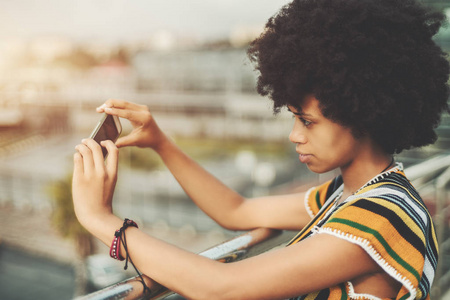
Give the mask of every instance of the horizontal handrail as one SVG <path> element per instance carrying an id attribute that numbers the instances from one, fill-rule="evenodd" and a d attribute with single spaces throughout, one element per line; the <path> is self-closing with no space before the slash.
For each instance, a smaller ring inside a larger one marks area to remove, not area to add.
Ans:
<path id="1" fill-rule="evenodd" d="M 421 184 L 435 177 L 436 173 L 442 172 L 443 171 L 450 166 L 450 155 L 438 155 L 422 162 L 409 167 L 405 169 L 405 173 L 409 180 L 413 182 L 417 182 L 417 184 Z"/>

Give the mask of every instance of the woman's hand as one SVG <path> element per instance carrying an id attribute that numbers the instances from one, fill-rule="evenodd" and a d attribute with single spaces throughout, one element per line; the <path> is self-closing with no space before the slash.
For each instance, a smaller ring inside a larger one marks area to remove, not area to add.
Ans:
<path id="1" fill-rule="evenodd" d="M 121 118 L 124 118 L 129 120 L 133 127 L 132 132 L 126 136 L 119 138 L 116 143 L 117 147 L 133 146 L 144 147 L 149 147 L 156 150 L 166 138 L 164 134 L 160 129 L 150 112 L 147 106 L 133 103 L 121 100 L 110 99 L 101 106 L 97 108 L 97 112 L 104 112 L 111 115 L 115 115 Z"/>
<path id="2" fill-rule="evenodd" d="M 77 151 L 74 155 L 74 170 L 73 175 L 72 190 L 75 212 L 79 220 L 85 227 L 95 218 L 112 214 L 112 198 L 117 178 L 118 160 L 118 150 L 112 141 L 104 141 L 100 144 L 107 149 L 109 155 L 105 165 L 101 147 L 98 143 L 91 139 L 84 139 L 82 143 L 76 146 Z"/>

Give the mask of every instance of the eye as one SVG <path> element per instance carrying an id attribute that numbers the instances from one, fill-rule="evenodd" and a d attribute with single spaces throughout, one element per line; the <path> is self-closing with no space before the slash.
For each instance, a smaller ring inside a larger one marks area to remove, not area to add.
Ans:
<path id="1" fill-rule="evenodd" d="M 305 127 L 309 127 L 312 123 L 312 122 L 305 119 L 301 117 L 299 117 L 300 121 L 304 124 Z"/>
<path id="2" fill-rule="evenodd" d="M 302 114 L 295 112 L 294 112 L 289 109 L 288 109 L 292 114 L 292 118 L 297 118 L 302 122 L 305 127 L 308 127 L 313 124 L 313 122 L 305 119 L 305 118 L 302 117 Z"/>

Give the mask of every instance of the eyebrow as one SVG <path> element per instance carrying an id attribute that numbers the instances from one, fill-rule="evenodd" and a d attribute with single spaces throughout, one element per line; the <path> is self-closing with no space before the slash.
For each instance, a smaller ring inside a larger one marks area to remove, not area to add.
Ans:
<path id="1" fill-rule="evenodd" d="M 286 109 L 289 109 L 287 110 L 297 116 L 313 117 L 312 115 L 302 112 L 303 111 L 296 112 L 292 111 L 289 107 Z"/>

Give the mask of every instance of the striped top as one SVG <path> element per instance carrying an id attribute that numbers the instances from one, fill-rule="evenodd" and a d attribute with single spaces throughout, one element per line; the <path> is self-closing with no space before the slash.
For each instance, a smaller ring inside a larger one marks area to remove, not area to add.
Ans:
<path id="1" fill-rule="evenodd" d="M 329 234 L 346 240 L 360 246 L 382 267 L 384 271 L 403 285 L 395 299 L 401 300 L 412 299 L 429 299 L 429 294 L 436 268 L 438 256 L 438 249 L 435 231 L 429 212 L 415 189 L 404 175 L 401 164 L 377 176 L 370 181 L 357 192 L 338 205 L 334 203 L 336 198 L 344 189 L 341 175 L 308 191 L 305 198 L 305 205 L 313 219 L 288 245 L 294 244 L 314 234 Z M 346 282 L 337 286 L 299 297 L 294 299 L 379 299 L 367 294 L 361 295 L 354 292 L 351 282 Z"/>

